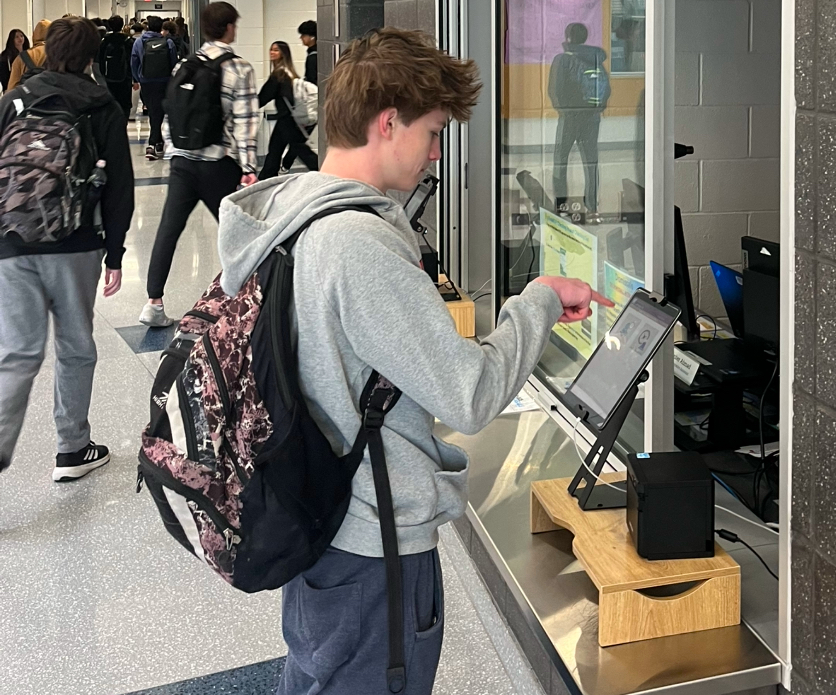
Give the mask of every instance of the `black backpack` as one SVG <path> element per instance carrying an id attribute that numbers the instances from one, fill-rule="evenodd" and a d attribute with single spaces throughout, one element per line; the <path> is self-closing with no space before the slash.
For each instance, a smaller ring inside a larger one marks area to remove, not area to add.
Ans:
<path id="1" fill-rule="evenodd" d="M 144 53 L 142 63 L 142 79 L 158 79 L 167 78 L 171 75 L 172 69 L 167 37 L 154 37 L 147 39 L 143 39 L 144 47 Z"/>
<path id="2" fill-rule="evenodd" d="M 107 83 L 122 83 L 128 80 L 130 76 L 129 59 L 129 40 L 126 38 L 118 41 L 108 36 L 104 41 L 100 63 L 100 70 Z"/>
<path id="3" fill-rule="evenodd" d="M 210 59 L 201 54 L 194 55 L 182 62 L 168 84 L 164 109 L 168 117 L 171 140 L 177 149 L 186 150 L 195 150 L 217 144 L 223 139 L 224 116 L 221 99 L 222 65 L 225 61 L 236 57 L 234 53 L 226 52 L 217 58 Z"/>
<path id="4" fill-rule="evenodd" d="M 136 492 L 146 485 L 170 534 L 235 588 L 248 592 L 279 588 L 317 562 L 338 532 L 350 504 L 352 481 L 368 445 L 377 499 L 387 579 L 389 622 L 389 665 L 386 676 L 391 693 L 405 689 L 402 580 L 392 498 L 381 433 L 385 415 L 395 406 L 402 392 L 373 370 L 357 405 L 361 423 L 352 449 L 346 456 L 337 456 L 309 413 L 298 382 L 296 354 L 291 339 L 290 307 L 292 302 L 294 259 L 291 252 L 300 235 L 317 219 L 349 210 L 378 214 L 368 206 L 327 208 L 310 219 L 286 241 L 277 246 L 233 298 L 225 295 L 218 277 L 180 323 L 176 337 L 162 357 L 152 390 L 150 423 L 143 433 Z"/>
<path id="5" fill-rule="evenodd" d="M 14 235 L 27 244 L 57 243 L 81 227 L 96 224 L 95 211 L 104 183 L 103 172 L 96 171 L 97 151 L 92 129 L 90 113 L 75 113 L 55 95 L 36 97 L 25 84 L 17 97 L 21 103 L 17 116 L 5 129 L 0 140 L 0 227 L 4 236 Z"/>
<path id="6" fill-rule="evenodd" d="M 21 51 L 20 57 L 25 67 L 25 69 L 19 80 L 19 84 L 23 84 L 24 82 L 32 77 L 45 71 L 45 67 L 37 67 L 28 52 L 29 51 Z"/>

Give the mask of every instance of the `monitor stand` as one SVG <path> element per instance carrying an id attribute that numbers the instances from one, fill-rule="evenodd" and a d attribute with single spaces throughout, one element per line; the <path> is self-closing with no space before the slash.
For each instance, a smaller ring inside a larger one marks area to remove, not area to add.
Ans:
<path id="1" fill-rule="evenodd" d="M 647 371 L 643 371 L 596 439 L 585 459 L 586 465 L 581 465 L 568 488 L 568 492 L 578 500 L 579 507 L 585 511 L 621 508 L 626 506 L 626 482 L 614 483 L 618 490 L 602 483 L 596 484 L 596 476 L 600 476 L 603 468 L 637 396 L 640 384 L 649 378 Z M 588 470 L 594 471 L 595 475 Z"/>

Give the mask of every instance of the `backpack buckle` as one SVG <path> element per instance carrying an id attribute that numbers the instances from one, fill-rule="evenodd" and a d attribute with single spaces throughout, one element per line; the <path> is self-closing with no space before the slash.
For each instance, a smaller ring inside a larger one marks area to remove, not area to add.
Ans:
<path id="1" fill-rule="evenodd" d="M 363 423 L 365 429 L 379 429 L 382 427 L 384 420 L 384 412 L 377 409 L 370 408 L 365 411 Z"/>

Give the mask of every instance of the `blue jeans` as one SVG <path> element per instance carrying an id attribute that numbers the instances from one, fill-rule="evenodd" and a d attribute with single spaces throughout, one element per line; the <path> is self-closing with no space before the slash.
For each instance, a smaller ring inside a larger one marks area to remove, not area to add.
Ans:
<path id="1" fill-rule="evenodd" d="M 384 559 L 355 555 L 330 548 L 314 567 L 297 577 L 283 588 L 282 605 L 282 629 L 289 653 L 276 695 L 389 695 L 386 679 L 388 660 L 388 621 Z M 428 552 L 401 557 L 404 595 L 404 612 L 406 685 L 402 695 L 431 695 L 442 646 L 444 623 L 443 583 L 437 549 Z"/>

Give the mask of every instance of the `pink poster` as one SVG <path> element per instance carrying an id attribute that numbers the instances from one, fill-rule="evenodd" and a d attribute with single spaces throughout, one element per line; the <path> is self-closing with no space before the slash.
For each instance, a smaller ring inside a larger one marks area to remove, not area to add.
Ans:
<path id="1" fill-rule="evenodd" d="M 556 54 L 563 52 L 562 45 L 565 39 L 565 30 L 568 24 L 578 22 L 585 24 L 589 33 L 587 45 L 602 46 L 603 17 L 602 0 L 506 0 L 507 31 L 506 36 L 506 64 L 550 64 Z"/>

